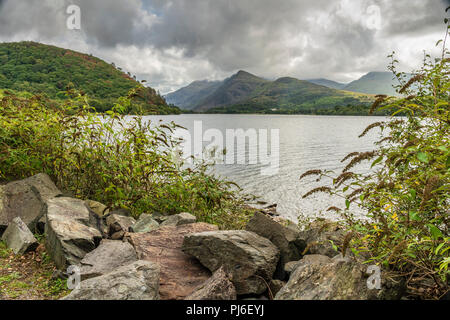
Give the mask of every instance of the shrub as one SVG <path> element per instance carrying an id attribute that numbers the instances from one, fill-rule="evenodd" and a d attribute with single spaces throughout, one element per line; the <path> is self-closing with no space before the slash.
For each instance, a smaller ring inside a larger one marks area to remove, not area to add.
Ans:
<path id="1" fill-rule="evenodd" d="M 348 246 L 356 254 L 367 256 L 367 262 L 380 264 L 406 277 L 411 292 L 429 298 L 439 298 L 449 291 L 450 271 L 448 267 L 450 261 L 449 208 L 450 152 L 449 63 L 448 52 L 444 45 L 442 57 L 434 60 L 429 55 L 425 56 L 423 67 L 408 78 L 405 74 L 396 71 L 397 60 L 391 54 L 392 62 L 390 68 L 399 80 L 398 92 L 404 94 L 403 98 L 380 96 L 372 107 L 372 111 L 390 109 L 395 111 L 389 121 L 373 123 L 360 136 L 375 128 L 381 128 L 380 138 L 372 152 L 355 152 L 350 154 L 342 161 L 348 164 L 337 177 L 330 172 L 311 170 L 302 176 L 319 175 L 319 178 L 328 177 L 333 179 L 332 186 L 326 186 L 310 191 L 307 195 L 317 192 L 326 192 L 338 195 L 345 199 L 345 208 L 332 207 L 328 210 L 339 211 L 350 230 Z M 350 206 L 353 202 L 366 210 L 368 219 L 358 219 L 351 214 Z M 371 161 L 371 169 L 368 173 L 360 174 L 351 171 L 355 166 L 364 161 Z M 414 291 L 415 286 L 424 286 L 424 281 L 429 283 L 425 291 Z M 400 113 L 405 117 L 392 117 Z"/>
<path id="2" fill-rule="evenodd" d="M 78 198 L 97 200 L 112 208 L 130 208 L 136 217 L 144 212 L 170 214 L 186 211 L 194 214 L 202 221 L 218 224 L 222 228 L 242 228 L 250 213 L 244 204 L 244 197 L 233 184 L 208 174 L 208 164 L 198 163 L 192 168 L 186 168 L 178 161 L 175 152 L 178 142 L 171 138 L 171 132 L 177 127 L 174 123 L 156 125 L 138 116 L 124 116 L 120 112 L 128 109 L 131 103 L 129 98 L 120 98 L 114 109 L 104 114 L 95 113 L 87 103 L 87 98 L 76 94 L 75 99 L 62 106 L 48 107 L 48 101 L 37 96 L 30 98 L 20 98 L 10 93 L 0 100 L 0 178 L 8 180 L 26 177 L 42 172 L 49 174 L 61 189 L 68 191 Z"/>

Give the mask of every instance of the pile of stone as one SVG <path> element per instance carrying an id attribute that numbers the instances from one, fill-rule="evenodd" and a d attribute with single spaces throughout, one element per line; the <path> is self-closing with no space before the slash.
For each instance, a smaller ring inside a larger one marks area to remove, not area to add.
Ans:
<path id="1" fill-rule="evenodd" d="M 33 233 L 45 232 L 46 249 L 62 274 L 75 266 L 81 282 L 65 299 L 70 300 L 104 299 L 109 300 L 152 300 L 156 299 L 179 300 L 292 299 L 304 300 L 317 299 L 398 299 L 403 295 L 404 283 L 383 275 L 380 288 L 368 288 L 367 283 L 367 267 L 350 254 L 344 256 L 334 249 L 342 243 L 345 232 L 338 224 L 328 221 L 318 221 L 302 232 L 294 223 L 275 221 L 272 215 L 261 212 L 255 214 L 244 230 L 220 230 L 214 225 L 196 222 L 196 217 L 186 212 L 170 216 L 143 214 L 136 221 L 127 210 L 111 210 L 98 202 L 64 197 L 47 175 L 41 174 L 30 178 L 8 184 L 0 188 L 0 232 L 5 243 L 18 255 L 36 249 L 37 243 Z"/>

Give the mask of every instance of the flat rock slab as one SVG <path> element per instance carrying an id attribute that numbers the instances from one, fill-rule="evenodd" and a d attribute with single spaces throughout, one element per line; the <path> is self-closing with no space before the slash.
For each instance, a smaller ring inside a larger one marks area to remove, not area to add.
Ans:
<path id="1" fill-rule="evenodd" d="M 81 261 L 81 280 L 85 280 L 91 278 L 103 275 L 113 271 L 122 266 L 130 264 L 137 261 L 137 256 L 133 247 L 127 242 L 108 240 L 104 239 L 98 247 L 85 255 L 85 256 Z"/>
<path id="2" fill-rule="evenodd" d="M 20 217 L 16 217 L 9 225 L 2 237 L 2 239 L 13 252 L 18 255 L 22 255 L 28 251 L 34 250 L 38 246 L 38 242 L 25 223 L 21 219 Z"/>
<path id="3" fill-rule="evenodd" d="M 217 226 L 204 223 L 195 223 L 176 227 L 172 226 L 161 227 L 148 233 L 129 233 L 126 237 L 128 241 L 132 244 L 136 251 L 139 259 L 150 261 L 159 264 L 161 269 L 160 284 L 160 297 L 164 300 L 181 300 L 192 293 L 195 289 L 211 277 L 209 270 L 205 268 L 194 258 L 184 253 L 181 249 L 183 242 L 185 236 L 192 233 L 217 230 Z"/>
<path id="4" fill-rule="evenodd" d="M 82 200 L 70 198 L 61 197 L 51 199 L 46 202 L 46 224 L 45 228 L 46 232 L 46 247 L 50 254 L 58 269 L 64 270 L 70 265 L 78 265 L 87 253 L 95 249 L 100 242 L 102 238 L 100 231 L 90 225 L 91 221 L 89 211 Z"/>
<path id="5" fill-rule="evenodd" d="M 39 174 L 23 180 L 12 182 L 0 187 L 0 234 L 6 229 L 9 224 L 14 218 L 19 217 L 27 225 L 30 230 L 34 232 L 37 224 L 43 213 L 43 209 L 45 205 L 45 201 L 62 194 L 46 174 Z"/>
<path id="6" fill-rule="evenodd" d="M 86 280 L 80 282 L 80 287 L 74 290 L 67 296 L 61 300 L 158 300 L 160 270 L 158 265 L 154 263 L 146 261 L 137 261 L 135 262 L 118 268 L 114 271 L 104 275 Z"/>
<path id="7" fill-rule="evenodd" d="M 234 230 L 230 231 L 214 231 L 191 234 L 185 237 L 183 245 L 183 251 L 195 257 L 205 266 L 210 270 L 214 272 L 223 266 L 225 271 L 232 276 L 232 281 L 239 295 L 250 294 L 262 294 L 267 288 L 267 283 L 271 280 L 276 268 L 279 258 L 279 249 L 270 241 L 252 232 L 241 230 Z"/>

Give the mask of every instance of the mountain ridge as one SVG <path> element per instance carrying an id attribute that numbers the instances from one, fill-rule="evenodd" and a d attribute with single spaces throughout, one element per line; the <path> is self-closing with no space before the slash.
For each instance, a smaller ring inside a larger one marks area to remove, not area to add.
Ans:
<path id="1" fill-rule="evenodd" d="M 274 112 L 291 113 L 312 113 L 320 109 L 332 108 L 338 106 L 367 105 L 371 100 L 371 96 L 331 88 L 305 80 L 301 80 L 291 77 L 281 77 L 272 81 L 261 78 L 243 70 L 239 71 L 221 82 L 214 82 L 214 86 L 205 87 L 200 97 L 193 89 L 191 93 L 189 106 L 181 104 L 181 108 L 192 110 L 196 112 L 243 113 L 253 112 L 260 113 Z M 208 81 L 196 81 L 166 96 L 169 101 L 188 92 L 199 84 L 207 85 Z"/>
<path id="2" fill-rule="evenodd" d="M 338 82 L 324 78 L 318 78 L 316 79 L 306 79 L 306 81 L 319 85 L 323 85 L 324 86 L 335 89 L 342 89 L 348 84 Z"/>
<path id="3" fill-rule="evenodd" d="M 394 96 L 398 95 L 393 87 L 395 83 L 392 79 L 392 75 L 390 72 L 378 71 L 372 71 L 349 83 L 342 83 L 323 78 L 300 80 L 320 86 L 345 92 L 349 94 L 353 93 L 357 96 L 383 94 Z M 282 77 L 272 81 L 257 77 L 243 70 L 241 70 L 223 81 L 214 81 L 215 86 L 208 93 L 208 88 L 202 92 L 203 94 L 200 98 L 193 95 L 189 106 L 187 107 L 181 103 L 179 106 L 183 109 L 193 110 L 203 112 L 212 109 L 221 108 L 227 105 L 239 104 L 243 102 L 244 98 L 253 99 L 252 95 L 255 95 L 255 91 L 240 96 L 241 99 L 231 99 L 232 101 L 227 103 L 222 91 L 222 102 L 216 103 L 212 100 L 220 94 L 215 91 L 221 87 L 224 83 L 231 80 L 251 78 L 252 79 L 258 78 L 260 82 L 273 83 L 279 83 L 280 78 L 287 82 L 287 79 L 298 79 L 291 77 Z M 195 81 L 189 85 L 166 95 L 166 97 L 176 96 L 178 92 L 187 88 L 199 81 Z M 177 105 L 176 100 L 174 105 Z M 225 89 L 223 87 L 221 91 Z"/>

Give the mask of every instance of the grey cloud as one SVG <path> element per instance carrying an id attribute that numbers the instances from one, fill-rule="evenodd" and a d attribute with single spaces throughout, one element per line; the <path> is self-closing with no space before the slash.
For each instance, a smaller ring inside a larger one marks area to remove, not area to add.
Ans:
<path id="1" fill-rule="evenodd" d="M 385 30 L 386 34 L 388 35 L 417 34 L 415 35 L 423 34 L 441 27 L 444 33 L 443 21 L 446 15 L 445 8 L 450 5 L 450 0 L 410 0 L 407 5 L 401 2 L 394 1 L 385 3 L 384 9 L 382 14 L 388 25 Z"/>
<path id="2" fill-rule="evenodd" d="M 94 0 L 3 0 L 3 5 L 0 9 L 0 36 L 6 36 L 23 32 L 36 33 L 44 40 L 54 40 L 72 36 L 73 32 L 65 27 L 68 16 L 66 10 L 69 4 L 77 4 L 81 10 L 82 31 L 85 36 L 86 42 L 104 47 L 113 47 L 119 44 L 132 44 L 141 42 L 149 30 L 148 26 L 142 23 L 141 0 Z"/>
<path id="3" fill-rule="evenodd" d="M 213 1 L 193 0 L 188 1 L 175 0 L 167 2 L 155 2 L 153 8 L 163 13 L 162 18 L 153 26 L 150 38 L 153 45 L 159 48 L 165 48 L 176 47 L 184 49 L 187 57 L 198 55 L 204 56 L 210 61 L 224 70 L 231 71 L 244 66 L 248 68 L 256 67 L 269 57 L 281 54 L 280 40 L 290 36 L 291 29 L 300 31 L 302 24 L 306 24 L 305 18 L 314 11 L 325 7 L 328 2 L 323 0 L 313 1 L 301 1 L 289 0 L 281 1 L 263 0 L 229 1 L 217 0 Z"/>
<path id="4" fill-rule="evenodd" d="M 288 75 L 300 78 L 325 77 L 340 81 L 347 81 L 356 75 L 375 70 L 384 70 L 387 62 L 386 55 L 393 50 L 400 50 L 406 60 L 406 67 L 413 66 L 415 57 L 411 52 L 416 51 L 421 54 L 423 43 L 416 43 L 415 39 L 420 36 L 422 41 L 435 36 L 445 30 L 442 23 L 445 7 L 450 5 L 448 0 L 226 0 L 0 0 L 0 41 L 35 40 L 62 46 L 95 54 L 109 61 L 114 61 L 125 69 L 146 79 L 155 87 L 168 90 L 202 78 L 216 79 L 241 69 L 269 78 Z M 67 16 L 65 10 L 69 3 L 80 5 L 82 13 L 82 32 L 69 31 L 65 26 Z M 379 6 L 381 15 L 381 30 L 370 28 L 367 24 L 367 8 L 372 5 Z M 405 41 L 399 48 L 398 39 Z M 410 52 L 406 52 L 405 43 Z"/>
<path id="5" fill-rule="evenodd" d="M 57 37 L 61 34 L 61 30 L 64 30 L 65 26 L 65 21 L 63 16 L 65 11 L 65 7 L 62 2 L 58 1 L 42 0 L 44 1 L 22 0 L 17 1 L 7 0 L 3 0 L 0 9 L 0 36 L 8 36 L 24 32 L 34 32 L 47 38 Z"/>

